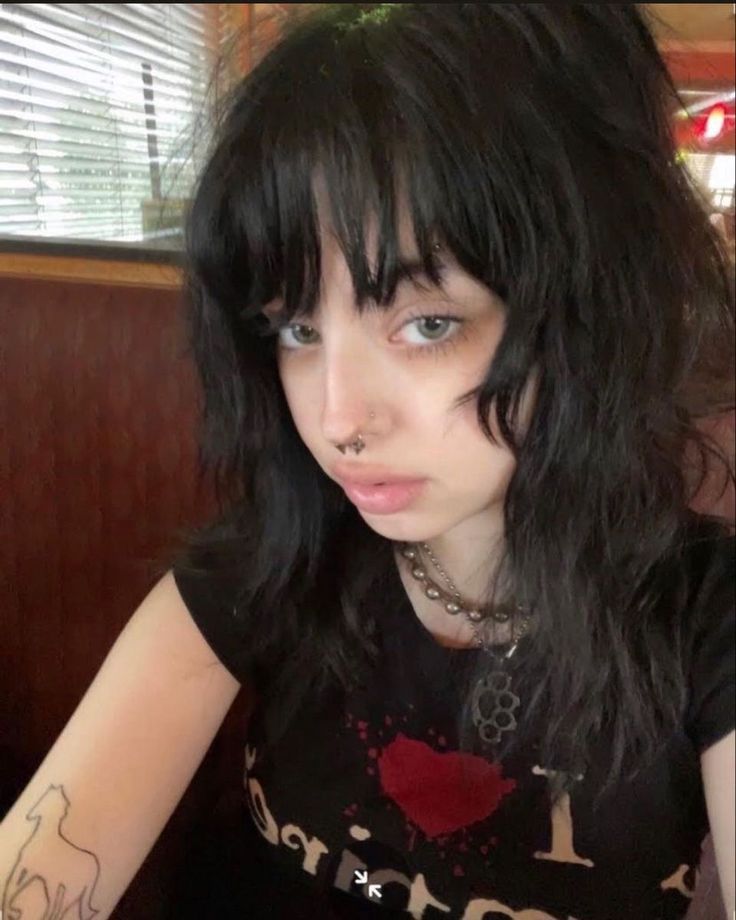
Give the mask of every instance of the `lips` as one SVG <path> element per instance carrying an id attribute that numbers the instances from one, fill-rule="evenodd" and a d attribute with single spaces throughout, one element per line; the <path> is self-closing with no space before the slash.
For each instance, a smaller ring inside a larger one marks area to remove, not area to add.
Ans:
<path id="1" fill-rule="evenodd" d="M 381 485 L 414 482 L 421 480 L 421 476 L 399 473 L 383 466 L 362 464 L 336 464 L 332 469 L 332 475 L 342 485 Z"/>
<path id="2" fill-rule="evenodd" d="M 373 514 L 388 514 L 403 510 L 409 506 L 420 494 L 427 480 L 422 477 L 397 473 L 385 466 L 355 463 L 338 463 L 331 468 L 330 473 L 343 489 L 348 499 L 362 511 Z"/>
<path id="3" fill-rule="evenodd" d="M 404 510 L 411 505 L 420 494 L 427 480 L 385 482 L 384 484 L 368 483 L 344 483 L 343 488 L 347 497 L 362 511 L 373 514 L 389 514 Z"/>

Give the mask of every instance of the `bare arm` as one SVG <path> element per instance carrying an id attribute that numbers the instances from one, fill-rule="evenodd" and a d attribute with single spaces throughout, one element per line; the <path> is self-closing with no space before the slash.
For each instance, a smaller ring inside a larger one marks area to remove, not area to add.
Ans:
<path id="1" fill-rule="evenodd" d="M 721 892 L 725 909 L 725 916 L 730 920 L 736 910 L 736 877 L 735 864 L 736 860 L 735 825 L 736 798 L 735 731 L 731 732 L 700 755 L 704 789 Z"/>
<path id="2" fill-rule="evenodd" d="M 54 920 L 69 915 L 104 920 L 109 916 L 150 851 L 193 777 L 239 690 L 240 684 L 215 658 L 186 609 L 170 572 L 153 587 L 128 622 L 71 718 L 28 785 L 0 824 L 0 883 L 2 920 Z"/>

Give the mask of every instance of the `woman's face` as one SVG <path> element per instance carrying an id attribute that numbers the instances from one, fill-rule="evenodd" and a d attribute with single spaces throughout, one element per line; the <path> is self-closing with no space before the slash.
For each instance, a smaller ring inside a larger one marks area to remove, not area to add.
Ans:
<path id="1" fill-rule="evenodd" d="M 355 308 L 352 283 L 348 267 L 332 234 L 323 235 L 321 296 L 314 317 L 283 327 L 278 338 L 278 367 L 286 399 L 301 438 L 327 476 L 339 483 L 348 467 L 372 475 L 371 465 L 381 468 L 372 481 L 382 481 L 389 475 L 424 481 L 415 497 L 399 511 L 380 512 L 355 504 L 368 525 L 382 535 L 393 540 L 430 540 L 473 518 L 483 532 L 483 520 L 498 515 L 515 463 L 510 450 L 490 443 L 478 426 L 474 399 L 455 409 L 456 398 L 478 384 L 485 375 L 504 330 L 504 304 L 442 251 L 438 255 L 446 267 L 442 289 L 432 288 L 428 279 L 401 280 L 389 312 L 367 309 L 361 317 Z M 360 431 L 366 445 L 358 456 L 349 448 L 343 456 L 335 446 L 352 441 Z M 401 253 L 410 262 L 418 256 L 412 244 Z M 531 406 L 525 393 L 523 414 L 524 426 Z M 266 313 L 277 312 L 279 303 L 268 305 Z M 497 434 L 495 415 L 490 424 Z"/>

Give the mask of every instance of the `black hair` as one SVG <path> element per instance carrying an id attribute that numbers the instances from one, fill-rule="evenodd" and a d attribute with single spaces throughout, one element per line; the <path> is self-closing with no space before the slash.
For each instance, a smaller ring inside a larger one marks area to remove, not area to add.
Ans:
<path id="1" fill-rule="evenodd" d="M 493 410 L 517 464 L 504 500 L 505 542 L 502 570 L 520 603 L 535 610 L 539 622 L 527 659 L 538 680 L 524 704 L 530 720 L 544 725 L 539 762 L 560 765 L 558 796 L 582 764 L 604 725 L 613 733 L 609 784 L 646 764 L 681 721 L 688 693 L 683 637 L 690 589 L 678 560 L 687 544 L 689 507 L 715 457 L 733 485 L 733 463 L 697 425 L 699 417 L 733 409 L 733 337 L 732 277 L 726 245 L 707 219 L 706 201 L 676 154 L 672 114 L 681 103 L 642 12 L 635 4 L 416 4 L 306 5 L 229 95 L 188 216 L 187 234 L 189 346 L 201 380 L 200 481 L 212 474 L 218 499 L 218 519 L 189 533 L 175 564 L 233 586 L 242 637 L 272 694 L 305 694 L 336 681 L 352 687 L 380 650 L 367 600 L 390 560 L 386 539 L 371 531 L 306 449 L 293 424 L 278 377 L 275 340 L 264 335 L 263 306 L 282 297 L 286 316 L 313 310 L 319 298 L 321 250 L 314 177 L 324 177 L 336 234 L 352 275 L 356 306 L 390 304 L 400 272 L 397 209 L 405 201 L 420 258 L 431 281 L 438 281 L 434 242 L 441 240 L 465 270 L 503 300 L 508 322 L 485 380 L 460 400 L 476 400 L 479 426 L 492 441 L 488 417 Z M 535 410 L 523 442 L 516 427 L 520 396 L 534 366 L 541 369 Z M 376 270 L 370 271 L 364 236 L 367 217 L 378 220 Z M 472 749 L 474 732 L 466 702 L 461 719 L 461 748 Z M 490 667 L 482 654 L 468 686 Z M 511 733 L 498 757 L 510 753 L 521 735 Z M 712 517 L 713 533 L 726 533 L 728 522 Z"/>

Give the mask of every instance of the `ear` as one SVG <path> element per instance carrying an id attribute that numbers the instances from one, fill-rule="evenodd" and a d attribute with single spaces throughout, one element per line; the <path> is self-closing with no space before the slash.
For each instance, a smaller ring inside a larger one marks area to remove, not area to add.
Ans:
<path id="1" fill-rule="evenodd" d="M 735 731 L 731 732 L 702 752 L 700 759 L 704 791 L 718 874 L 727 918 L 733 917 L 736 908 L 735 881 L 736 846 L 735 841 L 736 784 Z"/>

